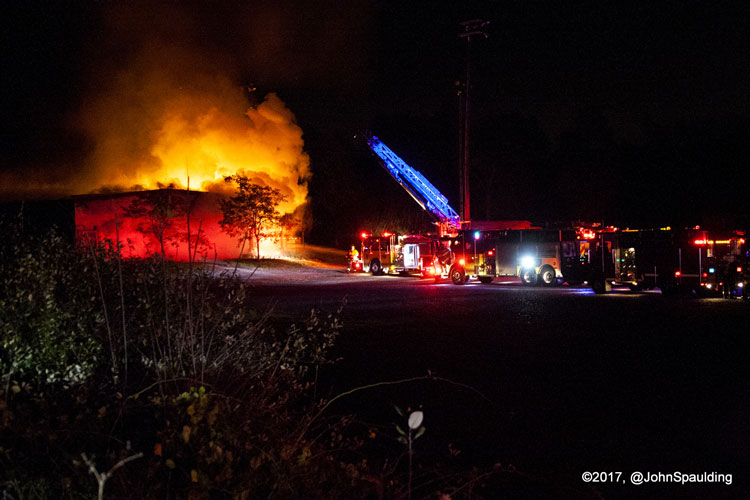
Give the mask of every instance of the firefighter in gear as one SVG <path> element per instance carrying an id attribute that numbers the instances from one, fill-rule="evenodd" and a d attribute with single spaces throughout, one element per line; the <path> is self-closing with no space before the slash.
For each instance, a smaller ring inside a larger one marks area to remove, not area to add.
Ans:
<path id="1" fill-rule="evenodd" d="M 349 272 L 359 270 L 361 270 L 361 265 L 359 257 L 359 252 L 353 244 L 351 248 L 347 254 L 347 271 Z"/>
<path id="2" fill-rule="evenodd" d="M 443 273 L 447 273 L 450 268 L 453 258 L 451 250 L 445 246 L 439 244 L 436 252 L 435 263 L 436 273 L 438 276 Z"/>
<path id="3" fill-rule="evenodd" d="M 347 256 L 350 260 L 354 260 L 359 258 L 359 253 L 355 246 L 353 245 L 352 244 L 351 248 L 348 253 Z"/>

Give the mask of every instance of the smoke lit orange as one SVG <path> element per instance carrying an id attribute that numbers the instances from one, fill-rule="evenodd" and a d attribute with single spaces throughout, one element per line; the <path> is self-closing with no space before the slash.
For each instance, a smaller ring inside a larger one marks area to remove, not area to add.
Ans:
<path id="1" fill-rule="evenodd" d="M 196 190 L 227 192 L 230 187 L 224 184 L 224 177 L 237 173 L 243 173 L 258 183 L 279 189 L 287 199 L 279 208 L 281 212 L 292 212 L 306 201 L 309 170 L 309 159 L 303 150 L 302 130 L 295 124 L 293 115 L 275 94 L 269 94 L 261 104 L 242 113 L 240 109 L 222 109 L 220 100 L 213 106 L 206 97 L 186 97 L 169 101 L 163 113 L 150 128 L 154 130 L 148 149 L 148 154 L 127 166 L 122 164 L 121 156 L 109 147 L 112 143 L 106 140 L 96 154 L 97 168 L 105 175 L 97 175 L 97 188 L 154 189 L 161 185 L 173 184 L 177 187 L 189 187 Z"/>

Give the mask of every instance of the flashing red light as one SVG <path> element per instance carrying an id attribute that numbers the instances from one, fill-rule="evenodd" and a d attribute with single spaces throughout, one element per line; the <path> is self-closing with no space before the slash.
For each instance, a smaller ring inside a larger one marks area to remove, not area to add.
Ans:
<path id="1" fill-rule="evenodd" d="M 675 271 L 675 277 L 681 277 L 681 271 L 677 270 L 679 271 Z"/>
<path id="2" fill-rule="evenodd" d="M 360 236 L 362 239 L 366 239 L 368 237 L 368 233 L 364 232 L 363 231 L 360 235 Z"/>
<path id="3" fill-rule="evenodd" d="M 742 268 L 741 266 L 737 266 L 736 271 L 738 273 L 742 273 Z"/>
<path id="4" fill-rule="evenodd" d="M 489 256 L 494 256 L 494 250 L 489 250 L 488 253 Z"/>
<path id="5" fill-rule="evenodd" d="M 465 266 L 465 259 L 460 259 L 459 261 L 459 265 L 464 266 Z"/>
<path id="6" fill-rule="evenodd" d="M 581 236 L 581 237 L 586 240 L 591 240 L 596 238 L 596 234 L 593 230 L 583 230 Z"/>
<path id="7" fill-rule="evenodd" d="M 702 277 L 706 278 L 707 276 L 708 278 L 708 273 L 704 272 L 702 273 Z"/>
<path id="8" fill-rule="evenodd" d="M 381 235 L 386 238 L 391 236 L 391 233 L 387 232 L 385 232 Z"/>
<path id="9" fill-rule="evenodd" d="M 744 239 L 746 238 L 740 238 L 739 241 L 740 244 L 744 244 L 746 240 Z"/>
<path id="10" fill-rule="evenodd" d="M 694 239 L 694 244 L 697 245 L 704 245 L 706 244 L 706 240 L 704 239 L 696 239 L 695 241 Z"/>

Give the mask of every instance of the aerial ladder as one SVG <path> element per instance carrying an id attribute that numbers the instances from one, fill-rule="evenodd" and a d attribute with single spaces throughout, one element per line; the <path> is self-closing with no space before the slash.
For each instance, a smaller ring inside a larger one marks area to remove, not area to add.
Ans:
<path id="1" fill-rule="evenodd" d="M 424 210 L 429 212 L 437 221 L 438 233 L 441 236 L 456 235 L 461 228 L 460 218 L 456 211 L 451 207 L 446 197 L 418 171 L 409 165 L 389 148 L 376 136 L 368 136 L 366 140 L 369 147 L 381 160 L 382 165 L 389 173 L 409 194 Z"/>
<path id="2" fill-rule="evenodd" d="M 420 269 L 423 275 L 449 276 L 454 283 L 461 284 L 467 280 L 469 275 L 476 276 L 482 283 L 490 283 L 495 276 L 516 276 L 525 269 L 522 265 L 519 271 L 518 258 L 524 231 L 528 230 L 527 239 L 542 234 L 528 221 L 515 220 L 493 221 L 461 221 L 459 215 L 450 205 L 446 197 L 419 172 L 410 166 L 375 136 L 366 136 L 367 145 L 381 160 L 382 165 L 397 182 L 403 187 L 420 206 L 435 218 L 439 236 L 429 253 L 423 253 L 418 242 L 404 244 L 402 249 L 403 259 L 396 259 L 396 270 Z M 561 258 L 553 259 L 553 265 L 545 265 L 544 259 L 534 259 L 533 264 L 526 265 L 529 283 L 536 283 L 540 280 L 539 276 L 547 276 L 545 284 L 555 284 L 559 273 Z M 538 253 L 538 247 L 558 247 L 562 239 L 562 232 L 553 231 L 555 237 L 552 243 L 541 242 L 533 246 Z M 510 243 L 504 241 L 514 236 L 520 238 L 501 260 L 496 252 L 500 245 L 507 248 Z M 414 258 L 409 259 L 410 251 L 415 248 Z"/>

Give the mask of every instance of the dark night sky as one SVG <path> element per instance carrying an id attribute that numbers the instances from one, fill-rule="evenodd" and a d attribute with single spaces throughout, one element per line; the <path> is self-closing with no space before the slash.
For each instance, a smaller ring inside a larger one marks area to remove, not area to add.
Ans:
<path id="1" fill-rule="evenodd" d="M 472 53 L 472 203 L 474 219 L 603 219 L 624 225 L 697 223 L 723 216 L 747 216 L 750 212 L 750 175 L 746 169 L 750 124 L 750 10 L 745 2 L 719 2 L 595 3 L 552 7 L 541 2 L 395 2 L 354 0 L 349 2 L 173 2 L 161 4 L 130 2 L 61 2 L 19 3 L 2 14 L 2 121 L 0 169 L 24 174 L 30 184 L 40 177 L 71 175 L 92 150 L 92 139 L 75 127 L 76 118 L 111 75 L 133 63 L 135 55 L 179 48 L 178 74 L 189 86 L 192 72 L 220 74 L 241 86 L 255 85 L 259 92 L 276 92 L 294 113 L 303 131 L 313 173 L 310 191 L 319 238 L 327 239 L 338 226 L 348 231 L 370 219 L 386 218 L 417 207 L 352 138 L 360 130 L 370 130 L 435 183 L 458 209 L 458 107 L 456 82 L 463 79 L 465 42 L 458 38 L 459 22 L 479 17 L 491 21 L 488 39 L 475 41 Z"/>

